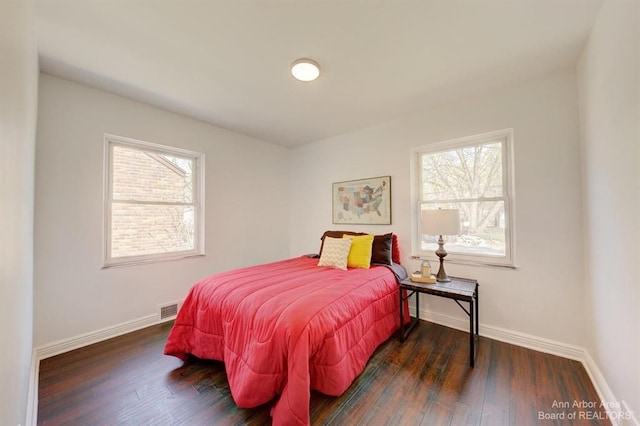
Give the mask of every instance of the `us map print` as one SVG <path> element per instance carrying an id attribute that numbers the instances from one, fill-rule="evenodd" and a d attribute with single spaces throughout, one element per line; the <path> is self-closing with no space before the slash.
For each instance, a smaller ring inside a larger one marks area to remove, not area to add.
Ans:
<path id="1" fill-rule="evenodd" d="M 357 180 L 333 183 L 333 224 L 391 224 L 391 177 L 388 176 L 379 177 Z"/>

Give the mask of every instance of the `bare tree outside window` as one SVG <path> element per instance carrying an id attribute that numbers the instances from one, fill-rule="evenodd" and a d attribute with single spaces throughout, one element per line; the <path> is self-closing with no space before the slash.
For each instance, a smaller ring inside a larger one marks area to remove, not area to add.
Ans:
<path id="1" fill-rule="evenodd" d="M 506 138 L 500 137 L 492 140 L 472 141 L 467 144 L 456 143 L 452 148 L 430 152 L 426 150 L 418 153 L 420 210 L 443 208 L 448 209 L 460 209 L 460 235 L 448 237 L 446 246 L 449 253 L 497 258 L 505 258 L 509 256 L 509 194 L 505 168 L 507 163 L 505 156 Z M 433 252 L 437 247 L 437 236 L 433 236 L 420 234 L 420 250 L 424 252 Z"/>

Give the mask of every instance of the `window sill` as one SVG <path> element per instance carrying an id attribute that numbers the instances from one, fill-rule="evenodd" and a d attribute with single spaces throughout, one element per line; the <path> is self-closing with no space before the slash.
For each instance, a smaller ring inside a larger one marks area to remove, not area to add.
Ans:
<path id="1" fill-rule="evenodd" d="M 519 268 L 515 264 L 509 263 L 504 264 L 500 263 L 494 263 L 487 261 L 471 260 L 455 258 L 449 258 L 445 258 L 445 263 L 452 264 L 456 264 L 470 266 L 475 266 L 496 268 L 507 269 L 512 269 L 514 270 Z M 427 260 L 435 264 L 435 265 L 439 265 L 439 257 L 425 256 L 413 255 L 410 259 L 417 260 Z"/>
<path id="2" fill-rule="evenodd" d="M 197 253 L 195 254 L 184 255 L 147 259 L 142 259 L 126 261 L 122 261 L 114 263 L 105 263 L 101 269 L 108 269 L 120 267 L 134 266 L 147 264 L 158 263 L 170 262 L 193 258 L 202 257 L 207 255 L 204 253 Z"/>

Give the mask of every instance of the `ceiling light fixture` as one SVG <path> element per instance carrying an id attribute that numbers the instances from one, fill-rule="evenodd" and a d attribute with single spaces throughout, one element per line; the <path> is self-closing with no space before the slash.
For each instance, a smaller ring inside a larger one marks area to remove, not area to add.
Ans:
<path id="1" fill-rule="evenodd" d="M 300 81 L 307 82 L 312 81 L 318 78 L 320 73 L 320 68 L 319 64 L 315 61 L 311 59 L 306 58 L 302 58 L 294 61 L 291 65 L 291 73 L 293 77 Z"/>

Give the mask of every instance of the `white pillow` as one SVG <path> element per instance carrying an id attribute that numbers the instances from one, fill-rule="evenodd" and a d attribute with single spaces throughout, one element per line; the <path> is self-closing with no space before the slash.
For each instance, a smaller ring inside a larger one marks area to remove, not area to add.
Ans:
<path id="1" fill-rule="evenodd" d="M 350 238 L 339 238 L 325 237 L 324 244 L 318 266 L 325 266 L 338 269 L 347 270 L 347 265 L 348 257 L 352 241 Z"/>

